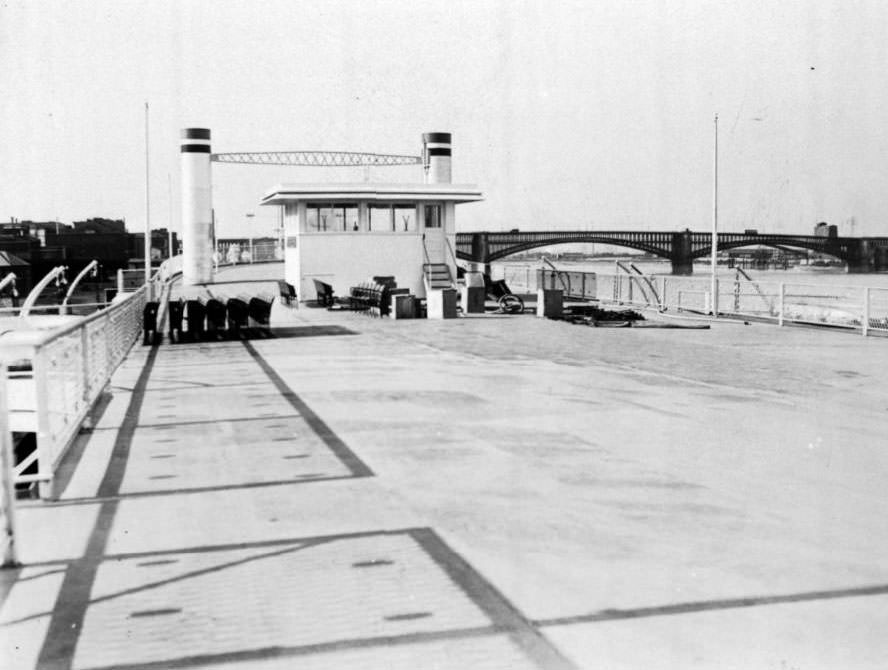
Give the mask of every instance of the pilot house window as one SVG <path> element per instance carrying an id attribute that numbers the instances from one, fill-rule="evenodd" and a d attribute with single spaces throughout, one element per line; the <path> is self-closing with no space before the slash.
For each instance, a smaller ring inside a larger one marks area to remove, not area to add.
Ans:
<path id="1" fill-rule="evenodd" d="M 354 231 L 358 230 L 358 205 L 353 203 L 311 203 L 306 206 L 306 230 L 310 232 L 333 232 Z"/>
<path id="2" fill-rule="evenodd" d="M 413 204 L 372 204 L 370 208 L 370 230 L 378 232 L 410 232 L 416 230 L 416 208 Z"/>

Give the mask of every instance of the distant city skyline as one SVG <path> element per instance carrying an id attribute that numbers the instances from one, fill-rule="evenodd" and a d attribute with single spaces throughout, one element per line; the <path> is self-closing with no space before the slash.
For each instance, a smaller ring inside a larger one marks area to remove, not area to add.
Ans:
<path id="1" fill-rule="evenodd" d="M 5 176 L 0 184 L 0 219 L 70 222 L 94 217 L 123 218 L 132 232 L 145 229 L 145 101 L 150 105 L 151 227 L 179 230 L 178 130 L 195 125 L 213 130 L 213 151 L 324 149 L 419 154 L 421 132 L 453 132 L 454 182 L 478 184 L 487 201 L 459 208 L 459 230 L 572 228 L 707 229 L 711 223 L 713 116 L 720 118 L 720 229 L 803 233 L 822 220 L 839 226 L 840 234 L 888 235 L 888 134 L 885 130 L 888 7 L 879 1 L 695 2 L 433 2 L 331 0 L 322 2 L 70 2 L 13 0 L 0 7 L 0 85 L 4 91 L 0 144 Z M 363 170 L 214 165 L 214 202 L 220 237 L 270 234 L 277 224 L 277 209 L 258 206 L 262 195 L 280 181 L 364 181 Z M 372 180 L 419 181 L 419 168 L 378 168 Z"/>

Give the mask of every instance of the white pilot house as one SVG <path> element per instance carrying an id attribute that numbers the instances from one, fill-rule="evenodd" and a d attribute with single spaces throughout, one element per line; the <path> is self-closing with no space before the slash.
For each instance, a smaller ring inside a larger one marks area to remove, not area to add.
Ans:
<path id="1" fill-rule="evenodd" d="M 315 280 L 330 285 L 337 295 L 348 295 L 349 289 L 376 276 L 393 276 L 399 287 L 435 303 L 433 292 L 455 287 L 456 269 L 456 245 L 455 204 L 482 200 L 482 194 L 474 185 L 451 185 L 451 137 L 449 133 L 426 133 L 423 137 L 425 184 L 358 183 L 281 184 L 266 194 L 261 204 L 282 206 L 284 211 L 286 281 L 295 286 L 300 302 L 315 298 Z"/>

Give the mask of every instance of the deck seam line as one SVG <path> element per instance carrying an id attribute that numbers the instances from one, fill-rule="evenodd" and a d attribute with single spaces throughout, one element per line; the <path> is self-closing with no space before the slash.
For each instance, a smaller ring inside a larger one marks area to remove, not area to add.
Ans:
<path id="1" fill-rule="evenodd" d="M 357 455 L 287 384 L 282 378 L 249 341 L 243 341 L 243 345 L 249 354 L 271 380 L 281 394 L 301 416 L 313 431 L 352 473 L 356 477 L 371 477 L 376 475 L 371 468 L 360 459 Z"/>

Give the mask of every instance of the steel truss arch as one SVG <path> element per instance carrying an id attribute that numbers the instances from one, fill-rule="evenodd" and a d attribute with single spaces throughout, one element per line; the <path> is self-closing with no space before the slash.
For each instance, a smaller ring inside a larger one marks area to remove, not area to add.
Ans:
<path id="1" fill-rule="evenodd" d="M 214 153 L 210 155 L 213 162 L 264 165 L 279 165 L 325 167 L 376 166 L 418 165 L 422 163 L 421 157 L 415 156 L 343 151 L 329 151 L 306 150 L 300 151 L 238 152 Z"/>

